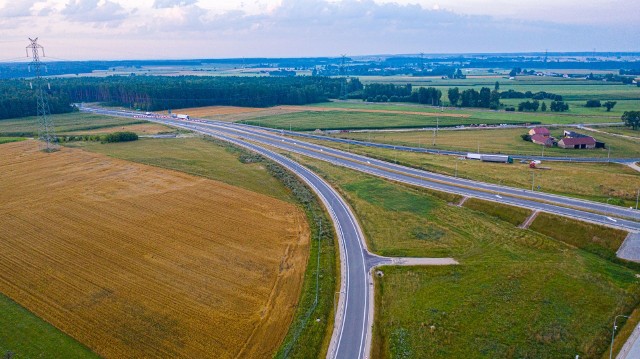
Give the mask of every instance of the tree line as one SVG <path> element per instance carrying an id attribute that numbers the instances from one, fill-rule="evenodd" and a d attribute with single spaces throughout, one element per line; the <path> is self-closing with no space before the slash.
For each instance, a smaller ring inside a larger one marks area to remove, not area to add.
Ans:
<path id="1" fill-rule="evenodd" d="M 193 76 L 171 77 L 142 76 L 132 77 L 112 76 L 103 78 L 87 78 L 52 79 L 50 83 L 51 87 L 47 92 L 52 114 L 73 111 L 72 103 L 89 102 L 99 102 L 109 105 L 120 106 L 149 111 L 166 110 L 180 108 L 219 105 L 254 107 L 267 107 L 279 105 L 301 105 L 326 101 L 330 98 L 338 98 L 344 80 L 349 93 L 356 93 L 362 90 L 362 85 L 358 79 L 346 79 L 323 77 L 201 77 Z M 5 80 L 0 83 L 0 119 L 36 115 L 36 101 L 35 92 L 31 90 L 26 80 Z"/>
<path id="2" fill-rule="evenodd" d="M 38 115 L 36 104 L 37 103 L 36 90 L 32 89 L 28 81 L 20 80 L 4 80 L 0 82 L 0 119 L 4 119 Z M 49 90 L 48 86 L 44 86 L 43 89 L 47 95 L 50 112 L 54 114 L 71 112 L 75 110 L 71 105 L 72 101 L 68 94 L 59 87 L 53 86 Z"/>

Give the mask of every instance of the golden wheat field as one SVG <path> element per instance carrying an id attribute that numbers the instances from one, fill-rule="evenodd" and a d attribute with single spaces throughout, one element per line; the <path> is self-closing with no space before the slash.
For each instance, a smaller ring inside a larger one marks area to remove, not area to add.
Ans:
<path id="1" fill-rule="evenodd" d="M 115 159 L 76 149 L 64 148 L 52 154 L 41 153 L 35 140 L 0 145 L 0 291 L 106 358 L 179 357 L 198 358 L 271 357 L 286 333 L 299 297 L 309 244 L 309 232 L 304 215 L 296 206 L 276 199 L 207 179 Z"/>

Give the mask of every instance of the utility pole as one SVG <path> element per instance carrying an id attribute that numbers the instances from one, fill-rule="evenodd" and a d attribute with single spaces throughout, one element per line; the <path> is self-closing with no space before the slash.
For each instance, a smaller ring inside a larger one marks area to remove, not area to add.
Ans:
<path id="1" fill-rule="evenodd" d="M 45 93 L 42 76 L 42 64 L 40 60 L 40 49 L 42 52 L 42 56 L 45 57 L 44 48 L 37 43 L 38 38 L 33 39 L 29 38 L 31 44 L 26 47 L 27 57 L 30 57 L 29 50 L 31 50 L 32 61 L 29 67 L 29 71 L 33 67 L 35 74 L 34 82 L 30 84 L 33 89 L 35 81 L 35 90 L 37 98 L 38 138 L 42 141 L 42 150 L 46 152 L 52 152 L 58 149 L 57 139 L 55 133 L 53 123 L 50 117 L 50 110 L 47 93 Z"/>
<path id="2" fill-rule="evenodd" d="M 532 186 L 531 190 L 534 191 L 534 186 L 535 172 L 532 170 L 531 169 L 532 175 Z"/>
<path id="3" fill-rule="evenodd" d="M 637 194 L 636 200 L 636 204 L 635 208 L 637 211 L 638 207 L 638 203 L 640 198 L 640 189 L 638 189 Z"/>
<path id="4" fill-rule="evenodd" d="M 618 315 L 614 318 L 614 322 L 612 330 L 612 336 L 610 350 L 610 354 L 609 358 L 612 359 L 613 344 L 614 342 L 615 332 L 617 329 L 617 327 L 616 322 L 619 317 L 622 317 L 629 318 L 629 316 L 623 315 Z"/>
<path id="5" fill-rule="evenodd" d="M 455 176 L 457 179 L 458 171 L 458 160 L 456 157 L 455 168 Z"/>
<path id="6" fill-rule="evenodd" d="M 607 160 L 608 164 L 610 162 L 610 158 L 611 146 L 608 147 L 608 153 Z"/>

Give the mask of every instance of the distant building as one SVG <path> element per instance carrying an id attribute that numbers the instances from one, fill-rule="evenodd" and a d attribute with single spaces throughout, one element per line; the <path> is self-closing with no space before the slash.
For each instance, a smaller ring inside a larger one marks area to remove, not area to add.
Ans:
<path id="1" fill-rule="evenodd" d="M 596 147 L 596 142 L 594 138 L 589 136 L 585 136 L 581 137 L 565 137 L 558 141 L 558 147 L 568 149 L 592 149 Z"/>
<path id="2" fill-rule="evenodd" d="M 536 144 L 543 145 L 547 147 L 552 147 L 554 142 L 552 138 L 541 134 L 535 134 L 531 136 L 531 141 Z"/>
<path id="3" fill-rule="evenodd" d="M 550 136 L 550 132 L 547 128 L 543 127 L 534 127 L 536 128 L 532 128 L 529 132 L 529 135 L 532 136 L 537 135 L 541 135 L 545 137 L 549 137 Z"/>

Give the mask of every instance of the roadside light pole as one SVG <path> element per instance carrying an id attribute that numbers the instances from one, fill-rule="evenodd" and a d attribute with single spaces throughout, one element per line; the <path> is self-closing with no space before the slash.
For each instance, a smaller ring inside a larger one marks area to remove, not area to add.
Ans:
<path id="1" fill-rule="evenodd" d="M 635 209 L 638 210 L 638 204 L 640 196 L 640 189 L 638 189 L 637 194 L 636 200 L 636 204 Z"/>
<path id="2" fill-rule="evenodd" d="M 622 317 L 629 318 L 629 316 L 623 315 L 618 315 L 614 318 L 614 322 L 612 332 L 612 336 L 610 350 L 610 354 L 609 359 L 612 359 L 612 355 L 613 347 L 615 332 L 617 330 L 617 326 L 616 324 L 617 318 Z"/>
<path id="3" fill-rule="evenodd" d="M 534 191 L 534 187 L 535 173 L 532 169 L 531 171 L 532 175 L 532 185 L 531 190 Z"/>

